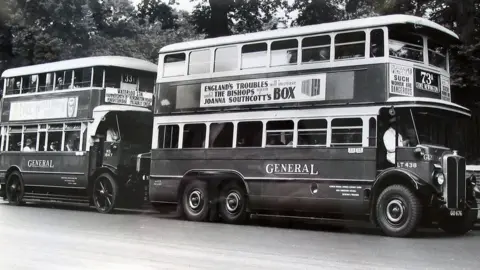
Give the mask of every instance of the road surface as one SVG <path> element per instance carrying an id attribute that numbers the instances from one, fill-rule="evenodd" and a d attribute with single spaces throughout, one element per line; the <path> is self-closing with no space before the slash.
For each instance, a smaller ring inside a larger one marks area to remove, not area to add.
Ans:
<path id="1" fill-rule="evenodd" d="M 337 269 L 477 269 L 480 250 L 480 231 L 474 231 L 463 237 L 448 237 L 440 232 L 422 232 L 412 239 L 400 239 L 385 237 L 377 230 L 357 229 L 338 232 L 319 228 L 295 229 L 255 225 L 235 226 L 216 223 L 197 223 L 164 217 L 157 213 L 147 212 L 138 213 L 122 212 L 111 215 L 98 214 L 93 210 L 68 207 L 32 206 L 13 207 L 0 202 L 0 243 L 3 248 L 0 254 L 0 269 L 42 269 L 54 270 L 79 269 L 152 270 L 169 269 Z"/>

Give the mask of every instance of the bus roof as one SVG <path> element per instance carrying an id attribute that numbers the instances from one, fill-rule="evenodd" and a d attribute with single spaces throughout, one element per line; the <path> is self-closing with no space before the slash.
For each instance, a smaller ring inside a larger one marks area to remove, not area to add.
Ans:
<path id="1" fill-rule="evenodd" d="M 284 38 L 288 37 L 321 33 L 376 27 L 379 27 L 398 24 L 409 24 L 418 25 L 437 30 L 457 40 L 460 38 L 452 31 L 436 23 L 424 18 L 408 15 L 386 15 L 353 20 L 349 20 L 306 26 L 266 31 L 228 36 L 201 40 L 184 42 L 168 45 L 160 49 L 160 53 L 165 53 L 217 46 L 270 39 Z"/>
<path id="2" fill-rule="evenodd" d="M 156 64 L 141 59 L 119 56 L 94 56 L 96 57 L 75 58 L 77 59 L 66 60 L 34 65 L 19 67 L 5 70 L 1 77 L 4 78 L 38 74 L 50 72 L 73 69 L 85 68 L 97 66 L 105 66 L 126 68 L 156 73 L 157 69 Z"/>

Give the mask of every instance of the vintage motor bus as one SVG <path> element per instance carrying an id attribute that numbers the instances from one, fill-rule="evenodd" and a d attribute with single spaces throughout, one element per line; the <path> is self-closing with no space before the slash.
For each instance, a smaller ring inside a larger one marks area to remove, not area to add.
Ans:
<path id="1" fill-rule="evenodd" d="M 465 175 L 465 159 L 451 146 L 455 136 L 454 122 L 470 116 L 469 110 L 451 101 L 448 47 L 460 41 L 455 33 L 426 19 L 403 15 L 377 17 L 203 40 L 170 45 L 160 50 L 157 84 L 155 91 L 154 124 L 151 153 L 140 156 L 137 169 L 149 182 L 149 200 L 156 206 L 175 205 L 188 220 L 201 221 L 219 217 L 226 223 L 242 223 L 252 214 L 256 215 L 345 220 L 370 220 L 390 236 L 401 237 L 410 236 L 418 226 L 437 226 L 449 233 L 464 234 L 472 228 L 478 211 L 475 195 L 479 193 L 474 180 Z"/>
<path id="2" fill-rule="evenodd" d="M 2 196 L 12 204 L 17 205 L 27 201 L 44 201 L 80 204 L 93 204 L 99 212 L 109 213 L 117 206 L 134 206 L 143 203 L 145 192 L 144 182 L 138 181 L 135 173 L 136 156 L 141 153 L 150 151 L 151 143 L 153 90 L 155 83 L 157 66 L 147 61 L 127 57 L 109 56 L 98 56 L 62 61 L 16 68 L 7 70 L 1 75 L 5 82 L 3 90 L 1 125 L 0 179 Z"/>

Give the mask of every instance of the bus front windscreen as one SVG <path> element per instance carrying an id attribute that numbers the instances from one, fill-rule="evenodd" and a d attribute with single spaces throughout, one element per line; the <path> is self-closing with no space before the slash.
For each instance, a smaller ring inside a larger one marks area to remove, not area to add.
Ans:
<path id="1" fill-rule="evenodd" d="M 457 113 L 438 109 L 417 108 L 409 110 L 410 118 L 413 118 L 414 126 L 419 144 L 433 145 L 445 147 L 452 149 L 456 149 L 463 148 L 461 144 L 464 140 L 462 139 L 464 134 L 463 134 L 465 122 L 469 119 L 467 117 Z"/>

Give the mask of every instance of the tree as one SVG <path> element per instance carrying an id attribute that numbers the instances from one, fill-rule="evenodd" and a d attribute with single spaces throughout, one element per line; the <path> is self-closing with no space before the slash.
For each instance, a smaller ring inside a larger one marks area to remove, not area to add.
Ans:
<path id="1" fill-rule="evenodd" d="M 264 26 L 270 24 L 277 19 L 276 14 L 278 9 L 286 6 L 286 1 L 280 0 L 199 0 L 191 16 L 190 22 L 195 26 L 198 33 L 206 34 L 207 37 L 214 37 L 230 35 L 236 33 L 241 33 L 254 32 L 264 30 Z"/>
<path id="2" fill-rule="evenodd" d="M 143 25 L 148 22 L 148 23 L 153 24 L 157 22 L 161 23 L 162 29 L 171 29 L 176 27 L 177 25 L 178 16 L 174 14 L 174 9 L 170 6 L 176 2 L 171 0 L 168 5 L 160 0 L 143 0 L 138 6 L 138 10 L 137 17 L 138 15 L 140 25 Z"/>

